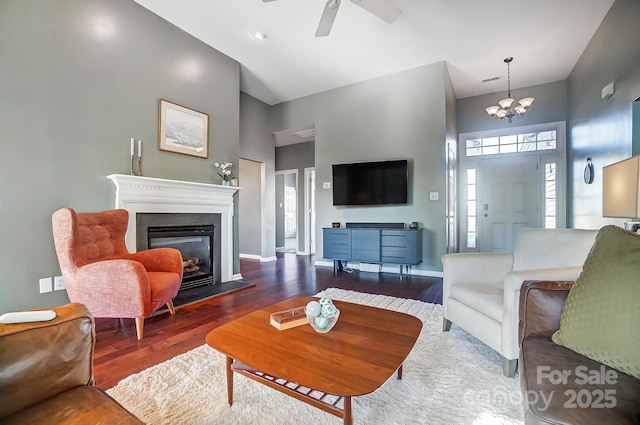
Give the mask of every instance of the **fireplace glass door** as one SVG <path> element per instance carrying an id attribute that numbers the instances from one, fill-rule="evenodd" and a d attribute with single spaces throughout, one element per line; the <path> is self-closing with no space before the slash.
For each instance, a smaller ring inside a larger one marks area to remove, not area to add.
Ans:
<path id="1" fill-rule="evenodd" d="M 215 282 L 213 262 L 213 246 L 214 226 L 204 225 L 205 226 L 176 226 L 148 227 L 148 248 L 155 248 L 168 247 L 177 249 L 181 252 L 184 270 L 182 283 L 179 290 L 182 290 L 211 284 Z"/>

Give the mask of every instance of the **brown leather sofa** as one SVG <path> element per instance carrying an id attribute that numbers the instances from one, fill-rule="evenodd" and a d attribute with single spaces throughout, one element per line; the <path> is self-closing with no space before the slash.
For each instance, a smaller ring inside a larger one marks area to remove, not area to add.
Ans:
<path id="1" fill-rule="evenodd" d="M 640 380 L 592 360 L 553 342 L 550 336 L 559 328 L 562 309 L 573 282 L 547 281 L 525 281 L 521 287 L 519 334 L 520 347 L 519 362 L 520 383 L 524 405 L 524 417 L 526 425 L 537 424 L 640 424 Z"/>
<path id="2" fill-rule="evenodd" d="M 139 424 L 143 423 L 111 397 L 94 386 L 93 367 L 93 357 L 95 342 L 94 319 L 84 305 L 73 303 L 52 309 L 58 316 L 50 321 L 14 324 L 0 324 L 0 424 L 114 424 Z"/>

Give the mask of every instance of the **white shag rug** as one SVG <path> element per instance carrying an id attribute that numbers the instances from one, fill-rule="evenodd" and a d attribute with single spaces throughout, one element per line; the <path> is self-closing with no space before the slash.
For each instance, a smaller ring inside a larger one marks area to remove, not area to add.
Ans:
<path id="1" fill-rule="evenodd" d="M 353 398 L 354 425 L 418 424 L 448 424 L 493 425 L 523 424 L 522 401 L 517 378 L 503 377 L 499 354 L 454 325 L 449 332 L 442 332 L 442 306 L 414 300 L 330 288 L 317 295 L 335 299 L 364 304 L 409 313 L 421 319 L 424 324 L 420 337 L 404 364 L 403 380 L 397 380 L 395 375 L 379 389 L 371 394 Z M 126 378 L 106 392 L 148 424 L 195 425 L 222 424 L 239 425 L 340 424 L 343 420 L 240 375 L 236 375 L 234 381 L 234 404 L 230 407 L 227 403 L 225 368 L 225 356 L 204 345 Z"/>

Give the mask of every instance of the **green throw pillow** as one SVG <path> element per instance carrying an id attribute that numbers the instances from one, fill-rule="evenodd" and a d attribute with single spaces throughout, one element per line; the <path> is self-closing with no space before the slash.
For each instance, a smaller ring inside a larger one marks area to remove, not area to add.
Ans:
<path id="1" fill-rule="evenodd" d="M 617 226 L 604 226 L 599 232 L 584 264 L 583 270 L 570 291 L 561 315 L 560 329 L 551 336 L 553 341 L 589 358 L 640 379 L 640 236 L 627 232 Z"/>

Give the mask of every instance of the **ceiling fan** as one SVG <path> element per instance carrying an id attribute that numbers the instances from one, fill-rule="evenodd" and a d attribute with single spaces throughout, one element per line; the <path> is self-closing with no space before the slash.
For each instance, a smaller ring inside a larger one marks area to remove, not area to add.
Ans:
<path id="1" fill-rule="evenodd" d="M 392 23 L 401 14 L 401 10 L 384 0 L 351 0 L 351 2 L 359 6 L 388 23 Z M 334 21 L 339 7 L 341 3 L 341 0 L 327 0 L 325 7 L 315 34 L 316 37 L 321 37 L 328 36 L 332 27 Z M 270 2 L 276 0 L 263 0 L 263 2 Z"/>

